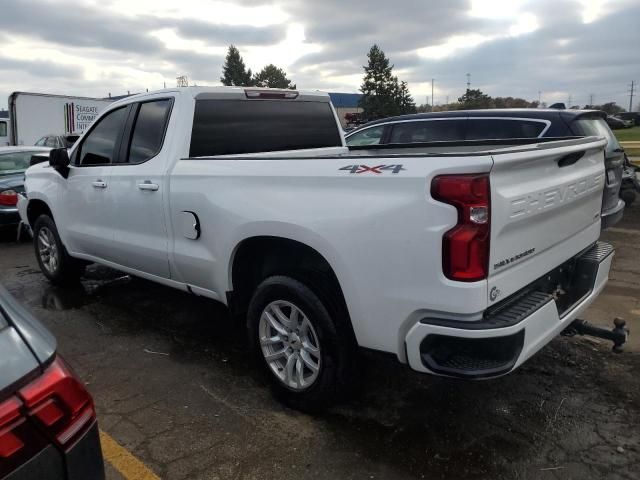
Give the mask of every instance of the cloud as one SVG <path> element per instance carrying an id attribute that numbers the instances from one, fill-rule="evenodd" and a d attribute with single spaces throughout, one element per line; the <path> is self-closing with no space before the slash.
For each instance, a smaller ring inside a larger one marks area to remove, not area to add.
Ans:
<path id="1" fill-rule="evenodd" d="M 541 90 L 543 101 L 567 100 L 570 94 L 576 103 L 585 104 L 592 92 L 598 102 L 613 100 L 626 106 L 628 82 L 640 79 L 640 58 L 636 52 L 640 39 L 640 6 L 636 0 L 453 0 L 439 2 L 371 0 L 325 0 L 317 3 L 304 0 L 145 0 L 75 0 L 22 0 L 3 3 L 0 27 L 3 37 L 3 51 L 0 60 L 0 97 L 15 89 L 101 96 L 175 84 L 175 75 L 184 74 L 199 84 L 217 84 L 227 46 L 232 43 L 239 47 L 249 67 L 255 70 L 271 61 L 283 67 L 299 88 L 356 91 L 360 85 L 368 48 L 375 42 L 386 51 L 399 77 L 407 81 L 420 104 L 431 91 L 430 80 L 435 77 L 435 101 L 453 100 L 464 92 L 467 73 L 471 73 L 471 84 L 495 96 L 511 95 L 534 99 Z"/>

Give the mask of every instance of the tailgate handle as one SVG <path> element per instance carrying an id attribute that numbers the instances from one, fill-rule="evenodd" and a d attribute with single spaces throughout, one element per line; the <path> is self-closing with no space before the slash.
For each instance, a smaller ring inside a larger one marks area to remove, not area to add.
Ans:
<path id="1" fill-rule="evenodd" d="M 566 155 L 562 157 L 558 160 L 558 165 L 560 168 L 568 166 L 575 164 L 578 160 L 584 156 L 585 151 L 577 151 L 579 152 L 574 152 Z"/>

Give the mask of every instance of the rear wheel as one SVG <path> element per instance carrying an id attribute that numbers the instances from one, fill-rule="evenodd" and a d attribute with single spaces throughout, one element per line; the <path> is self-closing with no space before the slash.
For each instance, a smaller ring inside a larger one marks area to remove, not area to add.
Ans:
<path id="1" fill-rule="evenodd" d="M 47 215 L 42 215 L 36 219 L 34 226 L 34 245 L 36 257 L 41 270 L 50 282 L 54 284 L 69 284 L 78 282 L 84 270 L 84 265 L 79 261 L 69 256 L 60 238 L 54 221 Z"/>
<path id="2" fill-rule="evenodd" d="M 328 307 L 312 289 L 300 281 L 286 276 L 272 276 L 263 281 L 257 288 L 249 305 L 248 322 L 250 340 L 268 373 L 275 395 L 284 403 L 294 408 L 305 411 L 318 411 L 334 403 L 343 391 L 342 386 L 348 383 L 351 362 L 354 352 L 348 335 L 340 335 L 340 322 L 330 314 Z"/>

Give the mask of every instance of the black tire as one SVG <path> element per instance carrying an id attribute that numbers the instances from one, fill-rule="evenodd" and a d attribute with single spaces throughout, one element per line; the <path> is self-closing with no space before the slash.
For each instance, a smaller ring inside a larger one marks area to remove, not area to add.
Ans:
<path id="1" fill-rule="evenodd" d="M 247 319 L 250 344 L 259 358 L 270 380 L 275 396 L 289 407 L 306 412 L 315 412 L 323 410 L 340 400 L 349 389 L 345 388 L 350 382 L 355 350 L 351 336 L 344 327 L 344 319 L 333 318 L 329 312 L 333 311 L 333 317 L 338 315 L 327 300 L 323 301 L 311 288 L 300 281 L 290 277 L 277 275 L 267 278 L 256 289 L 249 305 Z M 290 388 L 272 371 L 264 357 L 260 343 L 259 325 L 262 314 L 266 307 L 275 301 L 289 302 L 299 308 L 309 320 L 319 340 L 320 354 L 319 371 L 315 380 L 311 385 L 302 390 Z"/>
<path id="2" fill-rule="evenodd" d="M 85 264 L 71 257 L 62 243 L 55 224 L 52 218 L 47 215 L 40 215 L 34 223 L 33 232 L 34 249 L 37 261 L 42 272 L 51 283 L 57 285 L 64 285 L 77 284 L 83 273 L 85 268 Z M 41 234 L 45 234 L 53 241 L 57 259 L 55 265 L 45 264 L 39 248 L 39 238 Z"/>

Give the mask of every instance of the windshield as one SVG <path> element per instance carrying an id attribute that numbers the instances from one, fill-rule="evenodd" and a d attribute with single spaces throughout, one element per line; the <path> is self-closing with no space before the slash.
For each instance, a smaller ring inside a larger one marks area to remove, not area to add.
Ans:
<path id="1" fill-rule="evenodd" d="M 22 151 L 18 152 L 0 153 L 0 175 L 6 175 L 24 172 L 30 165 L 31 156 L 37 153 L 42 153 L 35 151 Z"/>
<path id="2" fill-rule="evenodd" d="M 384 125 L 379 126 L 367 128 L 361 131 L 352 134 L 345 139 L 348 146 L 376 145 L 380 143 L 383 133 L 384 129 Z"/>

